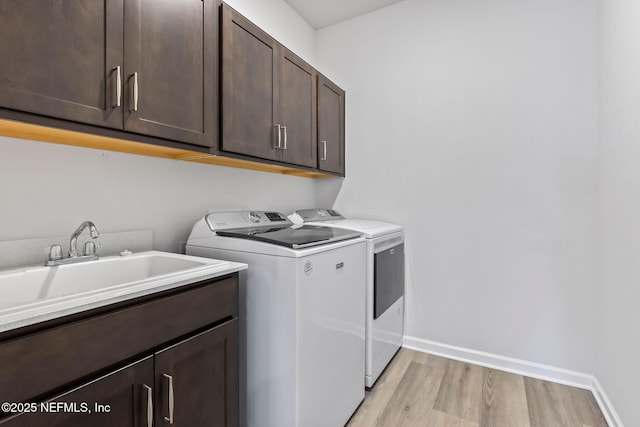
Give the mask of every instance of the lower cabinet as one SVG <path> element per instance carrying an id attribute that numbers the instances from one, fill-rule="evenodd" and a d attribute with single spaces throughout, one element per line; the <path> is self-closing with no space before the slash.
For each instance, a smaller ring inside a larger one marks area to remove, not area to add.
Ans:
<path id="1" fill-rule="evenodd" d="M 235 357 L 237 320 L 231 320 L 145 358 L 41 403 L 22 404 L 22 408 L 28 411 L 0 422 L 3 427 L 82 427 L 90 425 L 94 427 L 147 427 L 167 425 L 212 427 L 237 425 L 237 366 Z"/>
<path id="2" fill-rule="evenodd" d="M 0 422 L 3 427 L 83 427 L 87 426 L 98 427 L 111 427 L 116 426 L 127 427 L 152 426 L 147 422 L 146 405 L 153 405 L 148 400 L 147 396 L 153 385 L 153 355 L 144 359 L 122 368 L 47 401 L 40 403 L 32 403 L 28 411 Z"/>
<path id="3" fill-rule="evenodd" d="M 236 409 L 238 403 L 236 390 L 237 378 L 236 348 L 237 320 L 233 320 L 218 327 L 202 333 L 155 354 L 155 425 L 194 426 L 210 427 L 219 426 L 234 426 L 238 424 Z"/>
<path id="4" fill-rule="evenodd" d="M 3 405 L 0 420 L 0 427 L 151 427 L 155 426 L 200 427 L 225 427 L 238 425 L 238 355 L 237 280 L 235 276 L 175 294 L 44 330 L 14 339 L 0 340 L 0 370 L 4 378 L 0 378 L 0 402 L 13 402 L 15 406 L 7 408 Z M 27 373 L 46 366 L 39 376 L 68 378 L 55 374 L 64 370 L 81 375 L 79 368 L 86 362 L 80 354 L 96 362 L 91 366 L 104 366 L 93 375 L 85 375 L 67 385 L 58 380 L 58 386 L 48 383 L 50 392 L 41 393 L 36 380 L 29 380 Z M 111 354 L 121 355 L 121 364 L 109 365 L 100 362 L 106 349 Z M 139 347 L 145 335 L 136 335 L 136 329 L 143 329 L 150 344 L 142 343 L 148 350 L 141 353 L 126 349 Z M 91 331 L 93 350 L 82 350 L 83 331 Z M 89 323 L 106 326 L 89 328 Z M 24 390 L 17 386 L 27 381 Z M 173 329 L 187 332 L 177 334 Z M 101 347 L 101 341 L 110 345 Z M 34 348 L 33 343 L 43 347 Z M 120 323 L 134 319 L 138 321 Z"/>

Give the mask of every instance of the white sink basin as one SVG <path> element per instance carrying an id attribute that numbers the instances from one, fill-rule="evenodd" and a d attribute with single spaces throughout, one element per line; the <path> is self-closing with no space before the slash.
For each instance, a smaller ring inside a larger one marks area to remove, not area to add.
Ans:
<path id="1" fill-rule="evenodd" d="M 226 261 L 153 251 L 129 255 L 106 257 L 94 261 L 50 267 L 32 267 L 0 271 L 0 331 L 10 329 L 11 322 L 34 318 L 33 323 L 55 317 L 162 290 L 244 269 L 246 265 Z"/>

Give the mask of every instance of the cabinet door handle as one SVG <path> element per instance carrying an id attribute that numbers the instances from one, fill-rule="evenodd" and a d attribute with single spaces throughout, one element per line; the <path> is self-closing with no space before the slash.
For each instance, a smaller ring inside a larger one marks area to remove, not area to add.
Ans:
<path id="1" fill-rule="evenodd" d="M 147 427 L 152 427 L 153 425 L 154 412 L 153 407 L 153 389 L 145 384 L 143 384 L 143 386 L 147 392 Z"/>
<path id="2" fill-rule="evenodd" d="M 287 128 L 286 126 L 282 126 L 282 128 L 284 131 L 284 146 L 282 147 L 285 151 L 287 148 Z"/>
<path id="3" fill-rule="evenodd" d="M 115 76 L 115 83 L 113 86 L 113 98 L 112 107 L 120 107 L 121 105 L 122 82 L 121 77 L 121 66 L 117 66 L 113 68 L 113 73 Z"/>
<path id="4" fill-rule="evenodd" d="M 325 140 L 321 141 L 321 142 L 323 146 L 323 153 L 320 159 L 321 160 L 327 160 L 327 141 Z"/>
<path id="5" fill-rule="evenodd" d="M 276 128 L 277 136 L 278 137 L 273 140 L 278 142 L 274 145 L 274 149 L 281 149 L 281 130 L 282 126 L 280 124 L 276 124 L 274 127 Z"/>
<path id="6" fill-rule="evenodd" d="M 165 421 L 169 422 L 169 424 L 174 424 L 174 399 L 173 380 L 172 376 L 167 374 L 163 374 L 164 377 L 168 379 L 168 402 L 169 416 L 164 418 Z"/>
<path id="7" fill-rule="evenodd" d="M 134 112 L 138 112 L 139 93 L 138 72 L 134 72 L 132 76 L 133 82 L 133 88 L 131 94 L 132 94 L 131 105 L 130 111 Z"/>

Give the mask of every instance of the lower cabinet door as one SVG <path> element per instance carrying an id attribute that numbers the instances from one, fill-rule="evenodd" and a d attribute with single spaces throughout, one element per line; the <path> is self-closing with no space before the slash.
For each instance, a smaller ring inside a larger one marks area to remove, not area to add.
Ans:
<path id="1" fill-rule="evenodd" d="M 0 420 L 0 426 L 5 427 L 110 427 L 151 427 L 153 420 L 153 357 L 151 356 L 115 371 L 45 402 L 32 404 L 37 406 L 25 408 L 28 412 Z"/>
<path id="2" fill-rule="evenodd" d="M 155 354 L 155 396 L 156 426 L 195 427 L 238 426 L 238 407 L 237 320 L 234 319 L 183 341 Z"/>

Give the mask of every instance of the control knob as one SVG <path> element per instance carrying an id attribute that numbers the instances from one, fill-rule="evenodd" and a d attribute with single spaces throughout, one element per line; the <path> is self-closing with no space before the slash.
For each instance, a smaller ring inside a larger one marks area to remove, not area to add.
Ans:
<path id="1" fill-rule="evenodd" d="M 251 211 L 248 216 L 249 220 L 254 223 L 259 223 L 261 220 L 260 214 L 257 212 Z"/>

